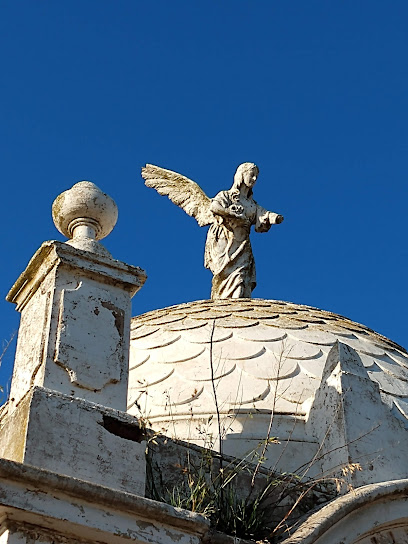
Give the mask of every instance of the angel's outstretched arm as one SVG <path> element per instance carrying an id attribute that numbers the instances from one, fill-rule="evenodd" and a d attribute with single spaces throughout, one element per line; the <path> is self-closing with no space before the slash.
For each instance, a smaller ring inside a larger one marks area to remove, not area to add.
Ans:
<path id="1" fill-rule="evenodd" d="M 256 222 L 255 227 L 256 232 L 268 232 L 272 224 L 280 224 L 284 220 L 283 216 L 274 212 L 271 212 L 260 206 L 257 204 Z"/>

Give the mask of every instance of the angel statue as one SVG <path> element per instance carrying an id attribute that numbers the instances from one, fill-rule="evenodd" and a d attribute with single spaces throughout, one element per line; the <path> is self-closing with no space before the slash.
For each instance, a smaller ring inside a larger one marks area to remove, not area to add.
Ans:
<path id="1" fill-rule="evenodd" d="M 283 216 L 266 210 L 253 199 L 253 189 L 260 170 L 255 164 L 246 162 L 238 166 L 231 189 L 219 192 L 213 199 L 209 198 L 195 182 L 175 172 L 148 164 L 141 170 L 146 186 L 153 188 L 161 195 L 167 195 L 170 200 L 196 219 L 200 226 L 210 225 L 205 246 L 205 267 L 210 269 L 213 274 L 211 298 L 215 299 L 238 298 L 249 298 L 256 285 L 256 277 L 255 264 L 249 237 L 251 226 L 255 225 L 256 232 L 268 232 L 272 224 L 280 224 L 283 220 Z"/>

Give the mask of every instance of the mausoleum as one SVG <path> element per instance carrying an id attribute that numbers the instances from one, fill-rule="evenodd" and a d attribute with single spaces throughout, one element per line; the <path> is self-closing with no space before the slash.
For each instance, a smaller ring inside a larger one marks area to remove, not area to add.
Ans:
<path id="1" fill-rule="evenodd" d="M 252 190 L 259 170 L 250 162 L 238 167 L 233 187 L 210 200 L 192 180 L 149 164 L 142 173 L 147 185 L 167 196 L 203 225 L 210 225 L 206 248 L 206 263 L 214 275 L 212 299 L 181 304 L 132 317 L 131 300 L 147 280 L 144 270 L 116 260 L 100 242 L 116 226 L 117 204 L 91 182 L 80 182 L 56 198 L 52 213 L 57 229 L 68 238 L 68 242 L 44 241 L 8 294 L 21 316 L 10 397 L 0 414 L 0 544 L 98 544 L 153 543 L 208 544 L 258 542 L 293 544 L 387 544 L 408 542 L 408 352 L 401 346 L 366 327 L 328 311 L 289 302 L 250 298 L 256 279 L 249 234 L 251 226 L 263 233 L 284 218 L 253 203 Z M 216 503 L 204 502 L 202 511 L 184 495 L 199 485 L 205 494 L 217 481 L 222 483 Z M 245 520 L 250 506 L 259 519 Z M 226 534 L 226 518 L 236 530 Z M 246 522 L 245 537 L 236 529 Z M 261 536 L 251 526 L 264 529 Z"/>

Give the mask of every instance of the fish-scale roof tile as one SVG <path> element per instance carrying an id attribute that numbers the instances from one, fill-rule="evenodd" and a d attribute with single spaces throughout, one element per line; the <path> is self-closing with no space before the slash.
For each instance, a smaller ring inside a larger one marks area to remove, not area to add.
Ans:
<path id="1" fill-rule="evenodd" d="M 328 353 L 337 340 L 349 345 L 357 351 L 371 379 L 379 385 L 382 395 L 407 418 L 408 410 L 408 353 L 397 344 L 366 327 L 334 313 L 302 305 L 280 301 L 252 299 L 196 301 L 154 311 L 132 319 L 131 334 L 129 402 L 132 406 L 129 411 L 140 416 L 139 405 L 156 418 L 168 418 L 168 405 L 171 404 L 174 415 L 195 412 L 214 414 L 214 389 L 220 411 L 226 413 L 241 406 L 254 411 L 255 418 L 257 411 L 273 410 L 301 416 L 307 411 L 310 401 L 320 384 Z"/>

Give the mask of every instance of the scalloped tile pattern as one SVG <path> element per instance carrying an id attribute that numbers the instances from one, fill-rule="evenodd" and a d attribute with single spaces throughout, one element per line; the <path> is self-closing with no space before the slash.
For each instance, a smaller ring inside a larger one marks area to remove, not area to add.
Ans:
<path id="1" fill-rule="evenodd" d="M 310 404 L 310 399 L 319 386 L 328 353 L 337 339 L 353 347 L 359 354 L 372 380 L 377 383 L 384 398 L 391 409 L 395 405 L 408 420 L 408 353 L 400 346 L 370 329 L 339 315 L 314 308 L 281 301 L 249 299 L 215 301 L 207 300 L 183 304 L 147 313 L 132 319 L 128 409 L 131 414 L 160 418 L 168 417 L 170 406 L 173 416 L 195 412 L 214 414 L 214 387 L 221 412 L 226 413 L 237 408 L 262 410 L 275 408 L 275 412 L 305 414 Z"/>

